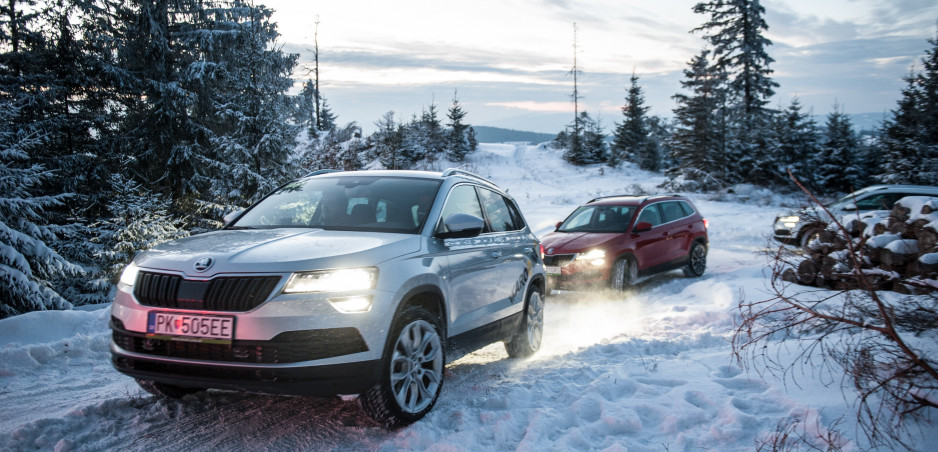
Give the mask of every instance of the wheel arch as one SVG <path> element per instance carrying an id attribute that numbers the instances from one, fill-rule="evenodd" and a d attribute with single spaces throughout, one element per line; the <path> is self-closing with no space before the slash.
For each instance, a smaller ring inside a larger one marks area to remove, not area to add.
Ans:
<path id="1" fill-rule="evenodd" d="M 410 307 L 415 306 L 421 307 L 439 318 L 444 338 L 448 336 L 448 314 L 445 305 L 443 291 L 437 286 L 429 284 L 424 284 L 412 288 L 401 297 L 401 301 L 396 308 L 392 321 L 402 312 Z"/>

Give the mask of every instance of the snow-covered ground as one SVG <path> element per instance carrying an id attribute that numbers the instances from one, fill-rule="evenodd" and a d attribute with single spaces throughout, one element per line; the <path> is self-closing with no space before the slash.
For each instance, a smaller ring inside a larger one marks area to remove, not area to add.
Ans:
<path id="1" fill-rule="evenodd" d="M 36 312 L 0 321 L 0 450 L 449 450 L 754 451 L 780 430 L 810 438 L 836 427 L 846 451 L 861 449 L 855 418 L 855 395 L 835 377 L 833 386 L 824 386 L 809 368 L 784 381 L 742 370 L 732 358 L 728 339 L 734 327 L 735 308 L 740 296 L 750 300 L 767 298 L 764 251 L 774 215 L 792 200 L 757 190 L 739 190 L 732 196 L 689 195 L 710 221 L 710 249 L 707 273 L 700 279 L 687 279 L 678 271 L 644 280 L 634 294 L 616 297 L 601 293 L 578 292 L 556 293 L 548 299 L 543 347 L 530 361 L 509 360 L 501 344 L 492 345 L 449 365 L 441 398 L 429 416 L 409 427 L 389 432 L 362 415 L 355 399 L 287 397 L 212 391 L 176 400 L 157 400 L 110 366 L 107 306 L 64 312 Z M 468 168 L 495 181 L 515 197 L 535 231 L 542 236 L 578 205 L 596 196 L 656 191 L 664 177 L 627 166 L 618 169 L 568 166 L 555 151 L 518 144 L 483 144 Z M 910 442 L 920 451 L 933 450 L 938 441 L 938 424 L 924 424 Z"/>

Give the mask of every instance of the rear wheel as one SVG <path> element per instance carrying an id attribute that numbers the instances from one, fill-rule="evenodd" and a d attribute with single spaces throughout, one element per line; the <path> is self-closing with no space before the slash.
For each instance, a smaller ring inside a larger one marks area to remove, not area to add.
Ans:
<path id="1" fill-rule="evenodd" d="M 505 347 L 509 356 L 513 358 L 523 358 L 531 356 L 539 349 L 542 340 L 544 320 L 544 300 L 539 290 L 535 287 L 530 287 L 525 305 L 524 317 L 522 321 L 520 329 L 510 341 L 505 343 Z"/>
<path id="2" fill-rule="evenodd" d="M 192 387 L 185 387 L 174 385 L 156 382 L 148 380 L 136 379 L 136 381 L 140 387 L 150 394 L 160 397 L 177 399 L 193 393 L 204 391 L 204 388 Z"/>
<path id="3" fill-rule="evenodd" d="M 706 268 L 706 264 L 707 248 L 702 242 L 695 242 L 692 246 L 688 258 L 688 264 L 682 269 L 685 276 L 690 277 L 697 277 L 702 276 Z"/>
<path id="4" fill-rule="evenodd" d="M 619 291 L 623 291 L 633 286 L 638 278 L 638 269 L 634 259 L 630 256 L 624 256 L 616 261 L 613 267 L 611 282 L 612 289 Z"/>
<path id="5" fill-rule="evenodd" d="M 398 426 L 413 423 L 428 414 L 438 398 L 443 383 L 444 363 L 444 353 L 440 321 L 425 309 L 418 307 L 410 307 L 403 311 L 393 323 L 383 362 L 384 367 L 379 382 L 360 397 L 361 404 L 365 412 L 375 420 L 389 426 Z"/>

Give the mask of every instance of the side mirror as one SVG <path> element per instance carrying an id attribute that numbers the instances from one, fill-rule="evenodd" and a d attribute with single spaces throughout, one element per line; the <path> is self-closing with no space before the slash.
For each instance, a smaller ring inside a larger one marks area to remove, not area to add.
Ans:
<path id="1" fill-rule="evenodd" d="M 555 225 L 555 231 L 559 229 L 563 222 L 557 222 Z"/>
<path id="2" fill-rule="evenodd" d="M 442 238 L 469 238 L 477 236 L 481 233 L 485 225 L 484 220 L 475 216 L 461 213 L 456 213 L 451 215 L 444 220 L 444 225 L 447 231 L 438 235 Z"/>
<path id="3" fill-rule="evenodd" d="M 650 230 L 652 228 L 652 224 L 648 222 L 638 222 L 633 229 L 633 232 L 642 232 Z"/>
<path id="4" fill-rule="evenodd" d="M 226 227 L 228 225 L 241 215 L 244 211 L 245 210 L 238 210 L 230 212 L 223 217 L 223 222 Z"/>
<path id="5" fill-rule="evenodd" d="M 846 204 L 842 209 L 845 211 L 855 211 L 859 208 L 858 207 L 855 203 L 850 203 Z"/>

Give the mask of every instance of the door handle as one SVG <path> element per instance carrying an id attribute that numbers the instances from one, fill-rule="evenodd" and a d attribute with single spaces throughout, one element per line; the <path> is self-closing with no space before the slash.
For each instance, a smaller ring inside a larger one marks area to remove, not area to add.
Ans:
<path id="1" fill-rule="evenodd" d="M 500 251 L 492 251 L 489 255 L 493 258 L 498 258 L 502 256 L 502 252 Z"/>

